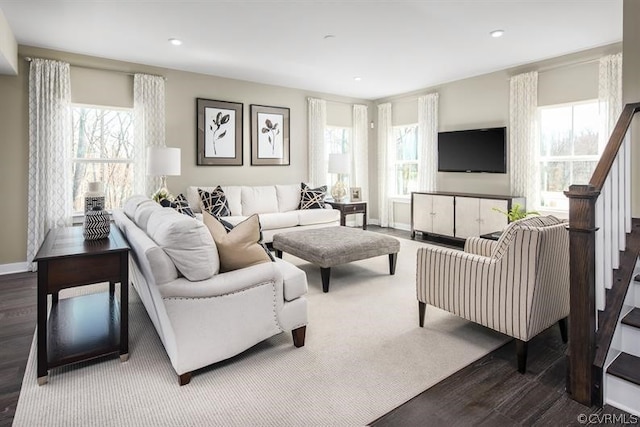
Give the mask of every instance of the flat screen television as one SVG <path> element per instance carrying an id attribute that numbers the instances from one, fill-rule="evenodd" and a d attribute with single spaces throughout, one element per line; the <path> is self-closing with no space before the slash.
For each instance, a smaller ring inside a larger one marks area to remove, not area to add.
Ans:
<path id="1" fill-rule="evenodd" d="M 438 133 L 438 171 L 445 172 L 471 172 L 506 173 L 506 127 L 444 132 Z"/>

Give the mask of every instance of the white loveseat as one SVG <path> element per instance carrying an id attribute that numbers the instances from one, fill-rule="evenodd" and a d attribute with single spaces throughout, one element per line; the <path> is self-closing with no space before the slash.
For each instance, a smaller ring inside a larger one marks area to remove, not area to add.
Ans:
<path id="1" fill-rule="evenodd" d="M 219 261 L 217 249 L 209 231 L 203 223 L 197 219 L 181 214 L 170 208 L 164 208 L 144 196 L 134 196 L 127 201 L 122 209 L 113 211 L 114 221 L 126 237 L 132 249 L 130 260 L 130 280 L 140 297 L 157 331 L 182 386 L 190 381 L 192 371 L 231 357 L 274 335 L 284 331 L 292 331 L 295 347 L 303 346 L 307 320 L 307 305 L 306 301 L 307 283 L 304 272 L 291 264 L 280 259 L 229 272 L 219 273 Z"/>
<path id="2" fill-rule="evenodd" d="M 327 204 L 325 209 L 299 209 L 301 196 L 301 187 L 299 183 L 295 185 L 244 186 L 221 186 L 227 199 L 232 216 L 222 218 L 233 225 L 237 224 L 253 214 L 258 214 L 263 232 L 263 239 L 265 243 L 272 243 L 273 235 L 280 232 L 334 226 L 339 225 L 340 213 Z M 186 191 L 186 197 L 192 210 L 197 214 L 201 212 L 198 188 L 211 193 L 216 187 L 196 186 L 189 186 Z"/>

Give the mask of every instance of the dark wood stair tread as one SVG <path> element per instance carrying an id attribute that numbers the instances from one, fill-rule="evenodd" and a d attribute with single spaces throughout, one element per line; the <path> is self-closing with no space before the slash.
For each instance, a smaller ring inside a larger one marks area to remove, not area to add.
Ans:
<path id="1" fill-rule="evenodd" d="M 638 385 L 640 385 L 640 358 L 623 352 L 619 355 L 609 367 L 607 371 L 610 374 L 628 381 Z"/>
<path id="2" fill-rule="evenodd" d="M 630 312 L 622 319 L 622 323 L 631 326 L 638 328 L 640 328 L 640 308 L 635 308 Z"/>

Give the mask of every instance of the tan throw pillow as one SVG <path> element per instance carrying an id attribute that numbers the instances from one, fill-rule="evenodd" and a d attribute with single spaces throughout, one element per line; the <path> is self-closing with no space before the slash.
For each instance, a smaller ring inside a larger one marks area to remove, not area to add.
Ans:
<path id="1" fill-rule="evenodd" d="M 272 261 L 259 243 L 261 238 L 260 225 L 258 215 L 254 214 L 242 222 L 236 225 L 231 231 L 227 232 L 224 226 L 216 218 L 206 211 L 203 211 L 203 221 L 209 230 L 216 244 L 220 260 L 220 272 L 225 272 L 243 268 L 262 263 Z"/>

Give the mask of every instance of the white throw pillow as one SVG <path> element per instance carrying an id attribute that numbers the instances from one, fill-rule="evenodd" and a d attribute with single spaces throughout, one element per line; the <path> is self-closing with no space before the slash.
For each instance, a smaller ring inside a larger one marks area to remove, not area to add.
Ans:
<path id="1" fill-rule="evenodd" d="M 206 226 L 201 222 L 191 217 L 183 215 L 172 209 L 160 209 L 152 212 L 147 224 L 147 233 L 166 253 L 172 260 L 178 270 L 190 281 L 196 281 L 208 279 L 219 272 L 220 263 L 216 246 Z"/>
<path id="2" fill-rule="evenodd" d="M 256 187 L 243 186 L 241 189 L 242 216 L 250 216 L 254 214 L 271 213 L 278 212 L 278 204 L 275 186 L 254 186 Z M 233 216 L 235 213 L 231 212 Z"/>
<path id="3" fill-rule="evenodd" d="M 299 184 L 294 184 L 292 185 L 276 185 L 276 191 L 277 195 L 278 207 L 279 212 L 283 212 L 294 211 L 298 209 L 300 205 L 301 195 L 301 189 Z"/>

